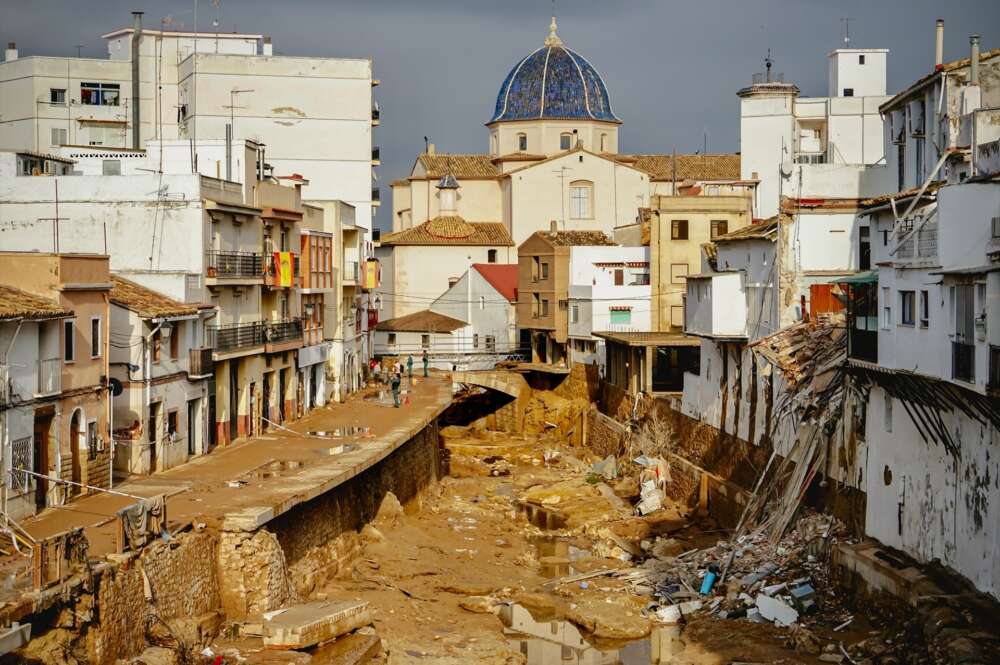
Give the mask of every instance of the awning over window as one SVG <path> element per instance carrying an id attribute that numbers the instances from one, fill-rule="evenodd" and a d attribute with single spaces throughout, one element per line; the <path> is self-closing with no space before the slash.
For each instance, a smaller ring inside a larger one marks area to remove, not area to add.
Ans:
<path id="1" fill-rule="evenodd" d="M 844 277 L 836 278 L 830 281 L 830 283 L 845 284 L 870 284 L 878 282 L 878 270 L 870 270 L 857 273 L 853 275 Z"/>

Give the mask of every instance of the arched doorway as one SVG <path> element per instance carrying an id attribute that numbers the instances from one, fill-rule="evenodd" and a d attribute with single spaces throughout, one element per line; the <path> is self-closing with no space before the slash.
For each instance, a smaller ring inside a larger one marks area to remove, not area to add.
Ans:
<path id="1" fill-rule="evenodd" d="M 77 485 L 71 485 L 68 494 L 75 495 L 79 494 L 82 489 L 79 484 L 83 482 L 82 466 L 81 455 L 80 451 L 83 443 L 84 431 L 84 415 L 81 409 L 76 409 L 72 415 L 70 425 L 70 439 L 69 444 L 71 456 L 71 481 Z"/>

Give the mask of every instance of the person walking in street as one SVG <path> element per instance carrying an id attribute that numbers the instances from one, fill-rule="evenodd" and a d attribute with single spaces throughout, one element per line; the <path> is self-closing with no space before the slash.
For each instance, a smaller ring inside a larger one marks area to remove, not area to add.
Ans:
<path id="1" fill-rule="evenodd" d="M 394 408 L 400 408 L 400 391 L 401 377 L 398 372 L 393 374 L 391 381 L 391 388 L 394 404 Z"/>
<path id="2" fill-rule="evenodd" d="M 408 377 L 411 381 L 412 379 L 413 359 L 412 354 L 408 355 L 407 364 Z"/>
<path id="3" fill-rule="evenodd" d="M 429 359 L 427 350 L 425 349 L 422 353 L 423 375 L 426 379 L 428 376 L 428 369 Z"/>

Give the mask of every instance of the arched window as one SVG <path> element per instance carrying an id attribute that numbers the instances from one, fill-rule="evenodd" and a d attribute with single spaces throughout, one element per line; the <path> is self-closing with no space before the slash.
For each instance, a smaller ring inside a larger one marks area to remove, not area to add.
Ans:
<path id="1" fill-rule="evenodd" d="M 569 190 L 570 204 L 570 217 L 573 219 L 589 219 L 593 218 L 593 182 L 580 180 L 571 182 Z"/>
<path id="2" fill-rule="evenodd" d="M 600 137 L 600 152 L 608 152 L 608 147 L 607 142 L 608 136 L 606 133 L 602 133 Z"/>
<path id="3" fill-rule="evenodd" d="M 572 145 L 572 133 L 562 133 L 560 136 L 560 150 L 567 150 L 571 149 Z"/>
<path id="4" fill-rule="evenodd" d="M 497 249 L 489 249 L 487 258 L 489 263 L 497 263 Z"/>
<path id="5" fill-rule="evenodd" d="M 527 150 L 527 135 L 523 133 L 519 133 L 517 136 L 518 148 L 519 151 L 523 152 Z"/>
<path id="6" fill-rule="evenodd" d="M 496 134 L 491 134 L 490 139 L 490 148 L 491 154 L 496 155 L 498 154 L 497 143 L 497 138 Z"/>

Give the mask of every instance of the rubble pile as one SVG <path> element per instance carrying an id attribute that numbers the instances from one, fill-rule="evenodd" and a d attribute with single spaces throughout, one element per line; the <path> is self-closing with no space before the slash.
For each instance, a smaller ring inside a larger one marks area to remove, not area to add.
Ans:
<path id="1" fill-rule="evenodd" d="M 770 622 L 780 626 L 810 625 L 819 621 L 836 626 L 851 618 L 829 588 L 826 562 L 830 544 L 847 536 L 844 527 L 832 518 L 816 514 L 804 517 L 779 543 L 773 544 L 761 533 L 742 537 L 730 542 L 721 541 L 712 547 L 677 553 L 679 542 L 673 539 L 660 539 L 648 544 L 649 557 L 642 566 L 622 574 L 635 593 L 652 597 L 653 601 L 647 609 L 653 619 L 673 624 L 689 614 L 701 613 L 723 618 L 744 618 L 757 622 Z"/>

